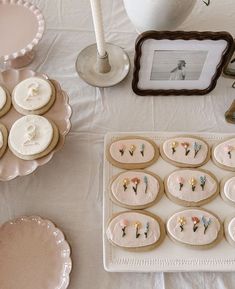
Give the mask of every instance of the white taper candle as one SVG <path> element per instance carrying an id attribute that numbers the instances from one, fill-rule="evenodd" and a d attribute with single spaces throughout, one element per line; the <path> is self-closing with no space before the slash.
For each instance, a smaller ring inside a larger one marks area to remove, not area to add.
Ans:
<path id="1" fill-rule="evenodd" d="M 94 26 L 96 39 L 97 45 L 97 49 L 100 56 L 102 57 L 106 54 L 105 43 L 104 33 L 103 24 L 102 13 L 100 0 L 90 0 L 90 1 L 92 12 Z"/>

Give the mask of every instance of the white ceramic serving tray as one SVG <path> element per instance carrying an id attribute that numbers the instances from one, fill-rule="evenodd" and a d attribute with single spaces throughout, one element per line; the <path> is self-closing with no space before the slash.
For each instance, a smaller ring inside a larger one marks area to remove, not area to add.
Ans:
<path id="1" fill-rule="evenodd" d="M 147 272 L 192 271 L 235 271 L 235 249 L 224 239 L 216 246 L 207 250 L 198 250 L 184 247 L 175 244 L 167 237 L 159 247 L 153 250 L 145 252 L 131 252 L 112 246 L 108 241 L 105 233 L 108 220 L 114 213 L 127 210 L 114 204 L 109 198 L 109 182 L 111 177 L 122 171 L 109 163 L 104 155 L 103 211 L 103 255 L 104 267 L 106 271 L 115 272 Z M 138 132 L 134 133 L 108 133 L 105 138 L 104 149 L 109 142 L 113 141 L 118 137 L 130 135 L 135 135 L 147 137 L 156 142 L 158 146 L 166 139 L 172 137 L 182 134 L 182 132 L 167 133 L 157 132 Z M 171 202 L 164 194 L 160 202 L 146 210 L 159 215 L 165 221 L 174 212 L 182 207 Z M 224 221 L 225 217 L 233 213 L 235 214 L 235 209 L 227 204 L 218 196 L 214 201 L 202 207 L 215 213 Z M 147 169 L 157 174 L 163 179 L 167 174 L 176 169 L 173 165 L 167 163 L 160 157 L 158 161 Z M 228 137 L 234 136 L 235 134 L 199 133 L 188 132 L 183 134 L 188 134 L 202 137 L 211 145 Z M 225 176 L 232 173 L 218 168 L 210 161 L 201 168 L 207 169 L 216 175 L 219 181 Z"/>

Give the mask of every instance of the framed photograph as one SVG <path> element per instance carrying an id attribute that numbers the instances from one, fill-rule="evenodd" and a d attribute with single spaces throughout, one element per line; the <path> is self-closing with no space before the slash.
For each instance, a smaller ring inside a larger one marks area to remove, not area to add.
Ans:
<path id="1" fill-rule="evenodd" d="M 231 57 L 234 50 L 234 41 L 232 36 L 226 32 L 202 32 L 164 31 L 160 32 L 154 31 L 150 31 L 142 34 L 136 40 L 134 68 L 134 73 L 132 85 L 133 91 L 139 95 L 200 95 L 207 94 L 215 88 L 218 79 L 225 65 Z"/>

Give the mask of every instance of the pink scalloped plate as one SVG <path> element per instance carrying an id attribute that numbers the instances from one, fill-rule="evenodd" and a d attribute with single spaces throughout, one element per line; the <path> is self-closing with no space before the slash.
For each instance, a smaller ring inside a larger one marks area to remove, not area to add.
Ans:
<path id="1" fill-rule="evenodd" d="M 0 288 L 11 289 L 65 289 L 68 287 L 70 278 L 69 277 L 72 267 L 72 262 L 70 256 L 70 248 L 61 231 L 49 220 L 45 220 L 38 216 L 31 216 L 29 217 L 21 217 L 7 222 L 0 227 L 0 284 Z"/>
<path id="2" fill-rule="evenodd" d="M 27 175 L 31 173 L 37 169 L 37 167 L 41 166 L 49 162 L 52 158 L 55 152 L 59 150 L 64 146 L 65 138 L 69 131 L 71 127 L 70 119 L 72 112 L 72 110 L 69 104 L 69 100 L 68 96 L 65 91 L 62 90 L 58 82 L 54 80 L 50 80 L 56 88 L 56 100 L 54 104 L 50 110 L 46 113 L 43 116 L 48 118 L 55 122 L 59 130 L 60 135 L 60 139 L 55 149 L 51 153 L 46 156 L 36 160 L 28 161 L 22 160 L 17 157 L 8 149 L 0 160 L 0 181 L 7 181 L 15 178 L 19 176 L 23 176 Z M 28 69 L 18 70 L 11 69 L 0 72 L 0 84 L 4 86 L 11 92 L 16 85 L 21 81 L 29 77 L 37 75 L 48 79 L 46 75 L 40 74 Z M 14 122 L 22 116 L 12 107 L 10 111 L 0 119 L 0 122 L 4 124 L 7 128 L 8 132 Z"/>
<path id="3" fill-rule="evenodd" d="M 18 68 L 29 64 L 33 60 L 34 56 L 33 48 L 38 44 L 42 37 L 45 29 L 45 22 L 42 14 L 38 7 L 28 1 L 24 0 L 0 0 L 0 37 L 1 41 L 0 50 L 0 58 L 11 67 Z"/>

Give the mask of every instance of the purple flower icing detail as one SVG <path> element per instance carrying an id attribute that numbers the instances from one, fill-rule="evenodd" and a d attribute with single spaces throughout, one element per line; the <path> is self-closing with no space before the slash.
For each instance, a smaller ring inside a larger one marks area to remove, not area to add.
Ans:
<path id="1" fill-rule="evenodd" d="M 206 176 L 201 176 L 200 179 L 200 185 L 203 191 L 204 191 L 204 189 L 206 182 Z"/>
<path id="2" fill-rule="evenodd" d="M 195 159 L 197 155 L 200 150 L 201 150 L 202 146 L 203 145 L 198 144 L 200 143 L 194 142 L 194 157 Z"/>
<path id="3" fill-rule="evenodd" d="M 148 237 L 149 227 L 149 222 L 146 223 L 145 231 L 144 234 L 146 239 Z"/>
<path id="4" fill-rule="evenodd" d="M 145 190 L 145 195 L 147 193 L 148 187 L 148 180 L 147 176 L 144 176 Z"/>
<path id="5" fill-rule="evenodd" d="M 140 152 L 143 157 L 144 157 L 144 155 L 145 145 L 143 144 L 142 143 Z"/>
<path id="6" fill-rule="evenodd" d="M 201 219 L 204 226 L 204 234 L 206 234 L 206 232 L 209 226 L 212 222 L 212 220 L 210 218 L 208 219 L 205 218 L 205 216 L 202 216 L 202 219 Z"/>

